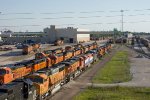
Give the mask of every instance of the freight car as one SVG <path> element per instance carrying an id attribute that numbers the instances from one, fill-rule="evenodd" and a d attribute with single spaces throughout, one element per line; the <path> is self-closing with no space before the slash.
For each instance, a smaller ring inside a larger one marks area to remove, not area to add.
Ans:
<path id="1" fill-rule="evenodd" d="M 0 86 L 0 100 L 36 100 L 36 89 L 33 85 L 32 81 L 26 80 L 22 81 L 24 80 L 17 80 L 15 81 L 10 83 L 6 85 Z"/>

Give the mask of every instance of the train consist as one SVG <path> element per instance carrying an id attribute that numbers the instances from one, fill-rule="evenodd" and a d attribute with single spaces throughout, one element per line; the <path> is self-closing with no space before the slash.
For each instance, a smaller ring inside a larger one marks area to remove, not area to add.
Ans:
<path id="1" fill-rule="evenodd" d="M 0 68 L 0 84 L 1 82 L 0 91 L 0 99 L 3 100 L 40 100 L 44 99 L 48 96 L 53 94 L 61 88 L 61 86 L 67 83 L 79 75 L 89 67 L 96 61 L 108 52 L 111 48 L 111 44 L 107 43 L 102 46 L 99 46 L 95 41 L 94 43 L 86 45 L 77 44 L 77 45 L 70 46 L 66 46 L 65 49 L 59 48 L 58 48 L 54 50 L 47 50 L 43 52 L 35 54 L 35 59 L 26 62 L 18 63 L 10 67 L 6 66 Z"/>

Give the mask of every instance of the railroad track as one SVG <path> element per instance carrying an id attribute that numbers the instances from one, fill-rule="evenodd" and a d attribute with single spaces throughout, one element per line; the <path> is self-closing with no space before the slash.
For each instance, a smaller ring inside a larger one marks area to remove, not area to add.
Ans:
<path id="1" fill-rule="evenodd" d="M 142 46 L 140 42 L 138 44 L 137 42 L 139 49 L 140 50 L 136 50 L 136 51 L 146 58 L 150 59 L 150 54 L 146 53 L 144 49 L 143 50 Z M 147 50 L 149 49 L 147 48 L 146 46 Z"/>

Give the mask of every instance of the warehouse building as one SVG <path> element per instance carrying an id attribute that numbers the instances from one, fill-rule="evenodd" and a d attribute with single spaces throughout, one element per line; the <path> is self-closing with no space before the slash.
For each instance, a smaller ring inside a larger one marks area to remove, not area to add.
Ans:
<path id="1" fill-rule="evenodd" d="M 41 41 L 41 37 L 43 37 L 39 34 L 35 32 L 34 35 L 31 31 L 30 33 L 28 32 L 29 33 L 24 32 L 23 34 L 23 32 L 19 32 L 15 33 L 11 31 L 5 31 L 3 32 L 2 32 L 1 36 L 4 43 L 5 44 L 9 44 L 24 43 L 31 43 L 29 42 L 36 43 L 40 43 Z"/>
<path id="2" fill-rule="evenodd" d="M 65 43 L 76 43 L 82 41 L 86 41 L 84 42 L 89 41 L 90 41 L 90 36 L 87 32 L 87 34 L 84 34 L 78 33 L 77 28 L 70 27 L 64 28 L 58 28 L 56 29 L 54 25 L 51 25 L 50 28 L 45 28 L 44 31 L 43 37 L 43 41 L 45 41 L 49 43 L 51 43 L 56 42 L 54 41 L 61 39 L 62 41 L 63 39 Z"/>
<path id="3" fill-rule="evenodd" d="M 64 28 L 55 28 L 55 25 L 52 25 L 48 28 L 46 28 L 42 31 L 44 32 L 16 32 L 8 31 L 2 32 L 1 36 L 4 43 L 7 44 L 24 43 L 31 43 L 29 42 L 38 43 L 53 43 L 57 40 L 62 40 L 66 43 L 74 43 L 85 42 L 90 41 L 90 37 L 93 36 L 90 34 L 96 34 L 94 35 L 103 34 L 113 34 L 113 32 L 102 32 L 94 31 L 96 32 L 92 31 L 78 31 L 77 28 L 70 27 Z"/>
<path id="4" fill-rule="evenodd" d="M 61 39 L 62 40 L 66 43 L 74 43 L 86 41 L 90 41 L 90 35 L 87 33 L 81 33 L 79 32 L 78 34 L 77 28 L 70 27 L 64 28 L 55 28 L 55 26 L 53 25 L 51 25 L 50 28 L 46 28 L 42 31 L 44 32 L 16 32 L 8 31 L 2 32 L 2 40 L 3 40 L 5 44 L 9 44 L 22 43 L 31 43 L 29 42 L 38 43 L 53 43 L 57 40 Z"/>

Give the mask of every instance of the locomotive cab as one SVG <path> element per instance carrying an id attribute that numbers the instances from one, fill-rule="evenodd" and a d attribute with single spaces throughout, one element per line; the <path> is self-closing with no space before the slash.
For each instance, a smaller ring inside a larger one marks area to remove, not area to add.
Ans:
<path id="1" fill-rule="evenodd" d="M 35 73 L 35 74 L 28 76 L 27 75 L 27 79 L 30 79 L 33 83 L 33 84 L 36 88 L 36 92 L 38 96 L 37 98 L 41 99 L 48 95 L 47 93 L 49 88 L 49 80 L 48 76 L 42 73 Z"/>
<path id="2" fill-rule="evenodd" d="M 0 67 L 0 84 L 6 84 L 12 81 L 13 80 L 13 76 L 10 68 L 6 67 L 2 67 L 1 69 Z"/>

